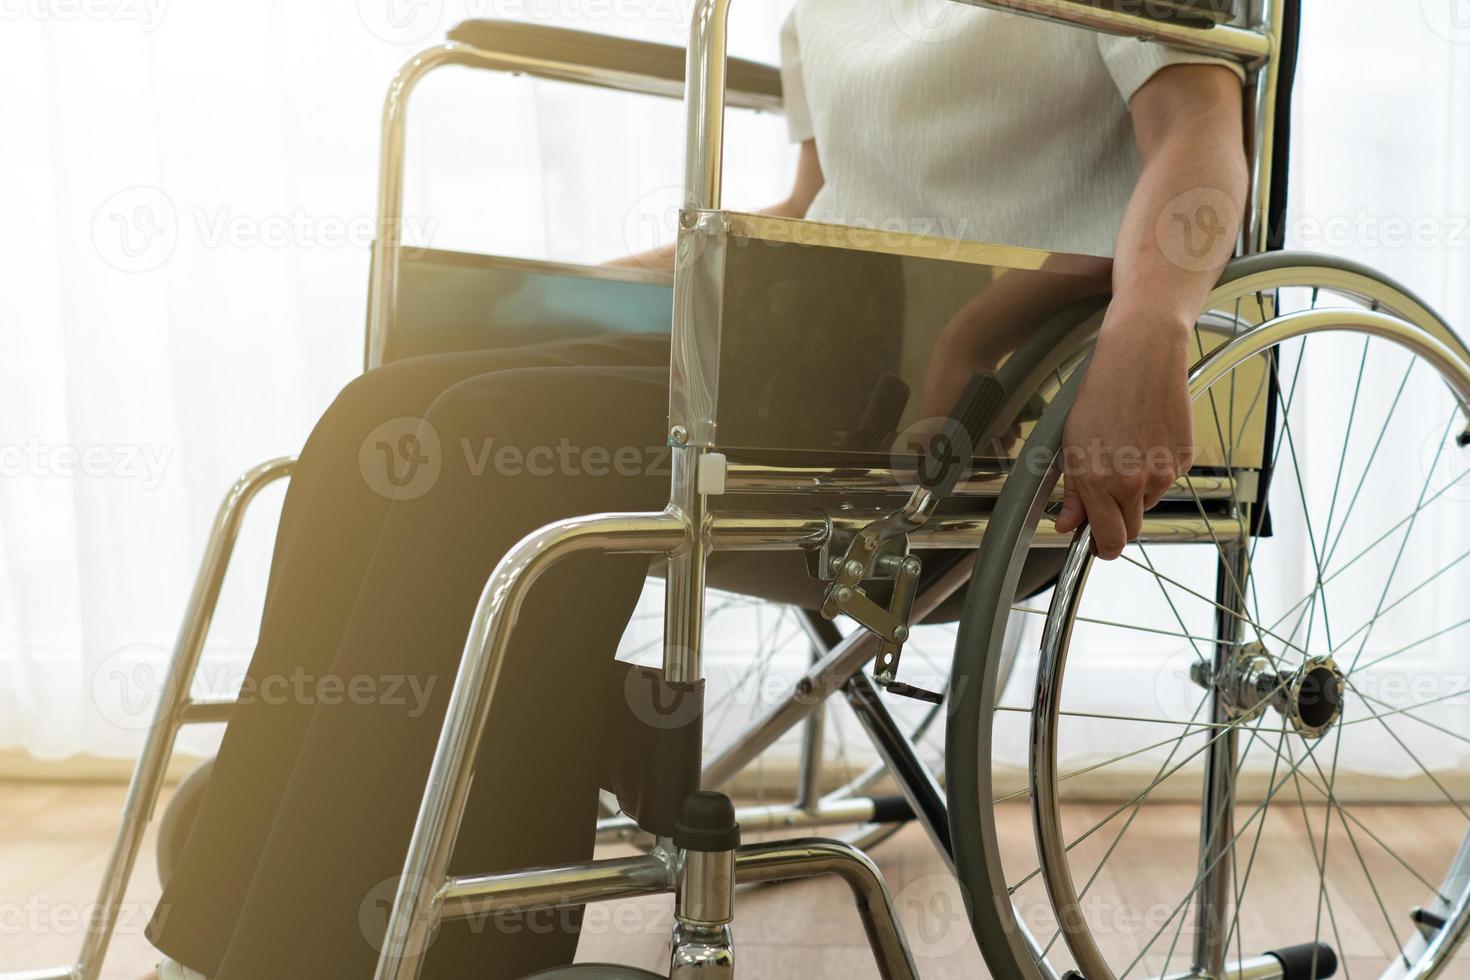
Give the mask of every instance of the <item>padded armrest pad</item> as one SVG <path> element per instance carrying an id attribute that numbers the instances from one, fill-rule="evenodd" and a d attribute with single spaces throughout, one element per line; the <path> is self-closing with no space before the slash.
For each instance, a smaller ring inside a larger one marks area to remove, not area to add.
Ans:
<path id="1" fill-rule="evenodd" d="M 1220 24 L 1229 23 L 1236 18 L 1239 0 L 1079 0 L 1085 3 L 1161 20 L 1192 20 Z"/>
<path id="2" fill-rule="evenodd" d="M 665 80 L 682 84 L 684 80 L 686 55 L 682 47 L 617 37 L 563 28 L 493 19 L 478 19 L 461 22 L 448 33 L 448 40 L 490 52 L 560 61 Z M 774 67 L 742 59 L 729 58 L 727 70 L 728 89 L 780 100 L 782 92 L 779 70 Z"/>

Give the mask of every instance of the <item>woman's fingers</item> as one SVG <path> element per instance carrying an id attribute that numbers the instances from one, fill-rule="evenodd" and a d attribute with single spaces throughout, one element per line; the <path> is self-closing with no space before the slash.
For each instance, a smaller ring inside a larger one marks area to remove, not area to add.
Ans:
<path id="1" fill-rule="evenodd" d="M 1087 514 L 1080 497 L 1070 482 L 1065 484 L 1061 508 L 1055 521 L 1055 530 L 1059 533 L 1070 533 L 1078 529 L 1086 522 Z"/>
<path id="2" fill-rule="evenodd" d="M 1112 560 L 1120 556 L 1129 538 L 1129 530 L 1122 507 L 1110 493 L 1083 485 L 1079 490 L 1086 512 L 1086 521 L 1091 528 L 1095 553 L 1104 560 Z"/>

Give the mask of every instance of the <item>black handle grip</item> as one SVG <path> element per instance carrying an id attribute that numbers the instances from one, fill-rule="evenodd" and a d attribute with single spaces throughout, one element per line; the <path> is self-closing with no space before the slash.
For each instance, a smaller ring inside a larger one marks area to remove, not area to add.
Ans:
<path id="1" fill-rule="evenodd" d="M 946 423 L 928 439 L 918 471 L 918 483 L 940 498 L 948 497 L 960 479 L 969 469 L 976 449 L 988 435 L 1005 400 L 1005 388 L 995 376 L 990 374 L 977 374 L 969 382 Z"/>
<path id="2" fill-rule="evenodd" d="M 1284 980 L 1321 980 L 1334 976 L 1338 968 L 1338 958 L 1334 950 L 1325 944 L 1315 943 L 1308 943 L 1272 951 L 1268 954 L 1278 960 L 1282 966 Z"/>

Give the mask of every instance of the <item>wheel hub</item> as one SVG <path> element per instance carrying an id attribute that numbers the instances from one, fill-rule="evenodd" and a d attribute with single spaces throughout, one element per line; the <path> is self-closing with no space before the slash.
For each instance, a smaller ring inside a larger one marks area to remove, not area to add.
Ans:
<path id="1" fill-rule="evenodd" d="M 1345 686 L 1344 675 L 1330 656 L 1310 657 L 1294 671 L 1281 671 L 1271 653 L 1259 641 L 1238 646 L 1223 670 L 1213 670 L 1201 661 L 1190 672 L 1200 686 L 1216 690 L 1231 720 L 1255 720 L 1269 707 L 1277 711 L 1297 733 L 1306 738 L 1315 739 L 1326 733 L 1342 715 Z"/>

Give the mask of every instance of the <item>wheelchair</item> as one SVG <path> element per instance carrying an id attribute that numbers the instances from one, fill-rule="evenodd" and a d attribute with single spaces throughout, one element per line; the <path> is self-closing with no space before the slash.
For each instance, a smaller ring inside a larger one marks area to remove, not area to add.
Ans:
<path id="1" fill-rule="evenodd" d="M 833 874 L 850 886 L 881 977 L 919 975 L 893 896 L 866 850 L 905 821 L 921 823 L 962 887 L 965 920 L 996 978 L 1109 980 L 1135 976 L 1299 980 L 1353 971 L 1385 977 L 1461 976 L 1453 956 L 1470 923 L 1470 834 L 1456 851 L 1420 845 L 1393 822 L 1388 798 L 1338 778 L 1352 754 L 1388 751 L 1400 783 L 1442 800 L 1445 820 L 1470 822 L 1465 789 L 1431 766 L 1435 743 L 1463 737 L 1443 722 L 1457 692 L 1385 681 L 1435 642 L 1464 642 L 1464 474 L 1470 435 L 1470 349 L 1423 300 L 1373 270 L 1336 258 L 1279 250 L 1299 10 L 1296 0 L 1116 0 L 968 0 L 976 5 L 1226 57 L 1246 67 L 1253 184 L 1243 241 L 1196 324 L 1191 384 L 1198 452 L 1119 562 L 1095 566 L 1088 531 L 1059 535 L 1045 519 L 1059 501 L 1063 428 L 1108 299 L 1108 263 L 1090 257 L 740 213 L 720 206 L 725 108 L 779 112 L 782 88 L 775 69 L 725 57 L 728 0 L 698 0 L 688 49 L 498 21 L 468 21 L 405 66 L 388 90 L 383 126 L 379 240 L 373 248 L 366 349 L 368 368 L 414 354 L 545 339 L 548 301 L 570 333 L 667 326 L 671 334 L 670 502 L 663 512 L 597 514 L 538 529 L 506 555 L 483 587 L 378 960 L 377 980 L 411 980 L 437 922 L 672 892 L 671 977 L 732 977 L 737 886 Z M 686 178 L 673 276 L 405 247 L 400 239 L 407 102 L 424 75 L 450 64 L 686 100 Z M 646 554 L 665 583 L 660 664 L 631 670 L 628 691 L 691 707 L 677 725 L 632 708 L 599 837 L 645 844 L 634 856 L 484 875 L 448 875 L 480 738 L 522 599 L 551 563 L 584 553 Z M 245 473 L 221 506 L 83 949 L 76 964 L 24 976 L 95 978 L 180 726 L 228 719 L 230 704 L 189 693 L 243 514 L 261 489 L 292 471 L 286 458 Z M 704 753 L 706 594 L 715 587 L 786 602 L 814 652 L 797 685 L 711 754 Z M 1019 326 L 1002 303 L 994 314 L 1012 340 L 920 453 L 894 453 L 894 435 L 915 424 L 912 385 L 948 316 L 1001 286 L 1028 295 L 1030 314 Z M 794 802 L 738 807 L 721 792 L 783 735 L 805 733 Z M 829 793 L 820 750 L 824 704 L 841 693 L 882 761 Z M 959 622 L 944 690 L 912 684 L 914 630 L 945 618 Z M 201 774 L 164 815 L 166 841 L 186 833 Z M 1175 841 L 1155 819 L 1185 806 L 1198 812 L 1198 838 Z M 1292 836 L 1296 860 L 1257 861 L 1268 826 Z M 629 967 L 578 965 L 541 976 L 650 977 Z M 840 834 L 741 843 L 741 832 L 824 828 Z M 916 740 L 944 722 L 943 769 L 924 759 Z M 1129 714 L 1099 669 L 1131 671 Z M 1022 746 L 1027 763 L 1018 775 L 995 762 L 1003 746 Z M 917 722 L 901 723 L 891 705 L 918 703 Z M 1139 714 L 1137 694 L 1151 687 L 1155 710 Z M 1404 573 L 1426 554 L 1433 574 Z"/>

